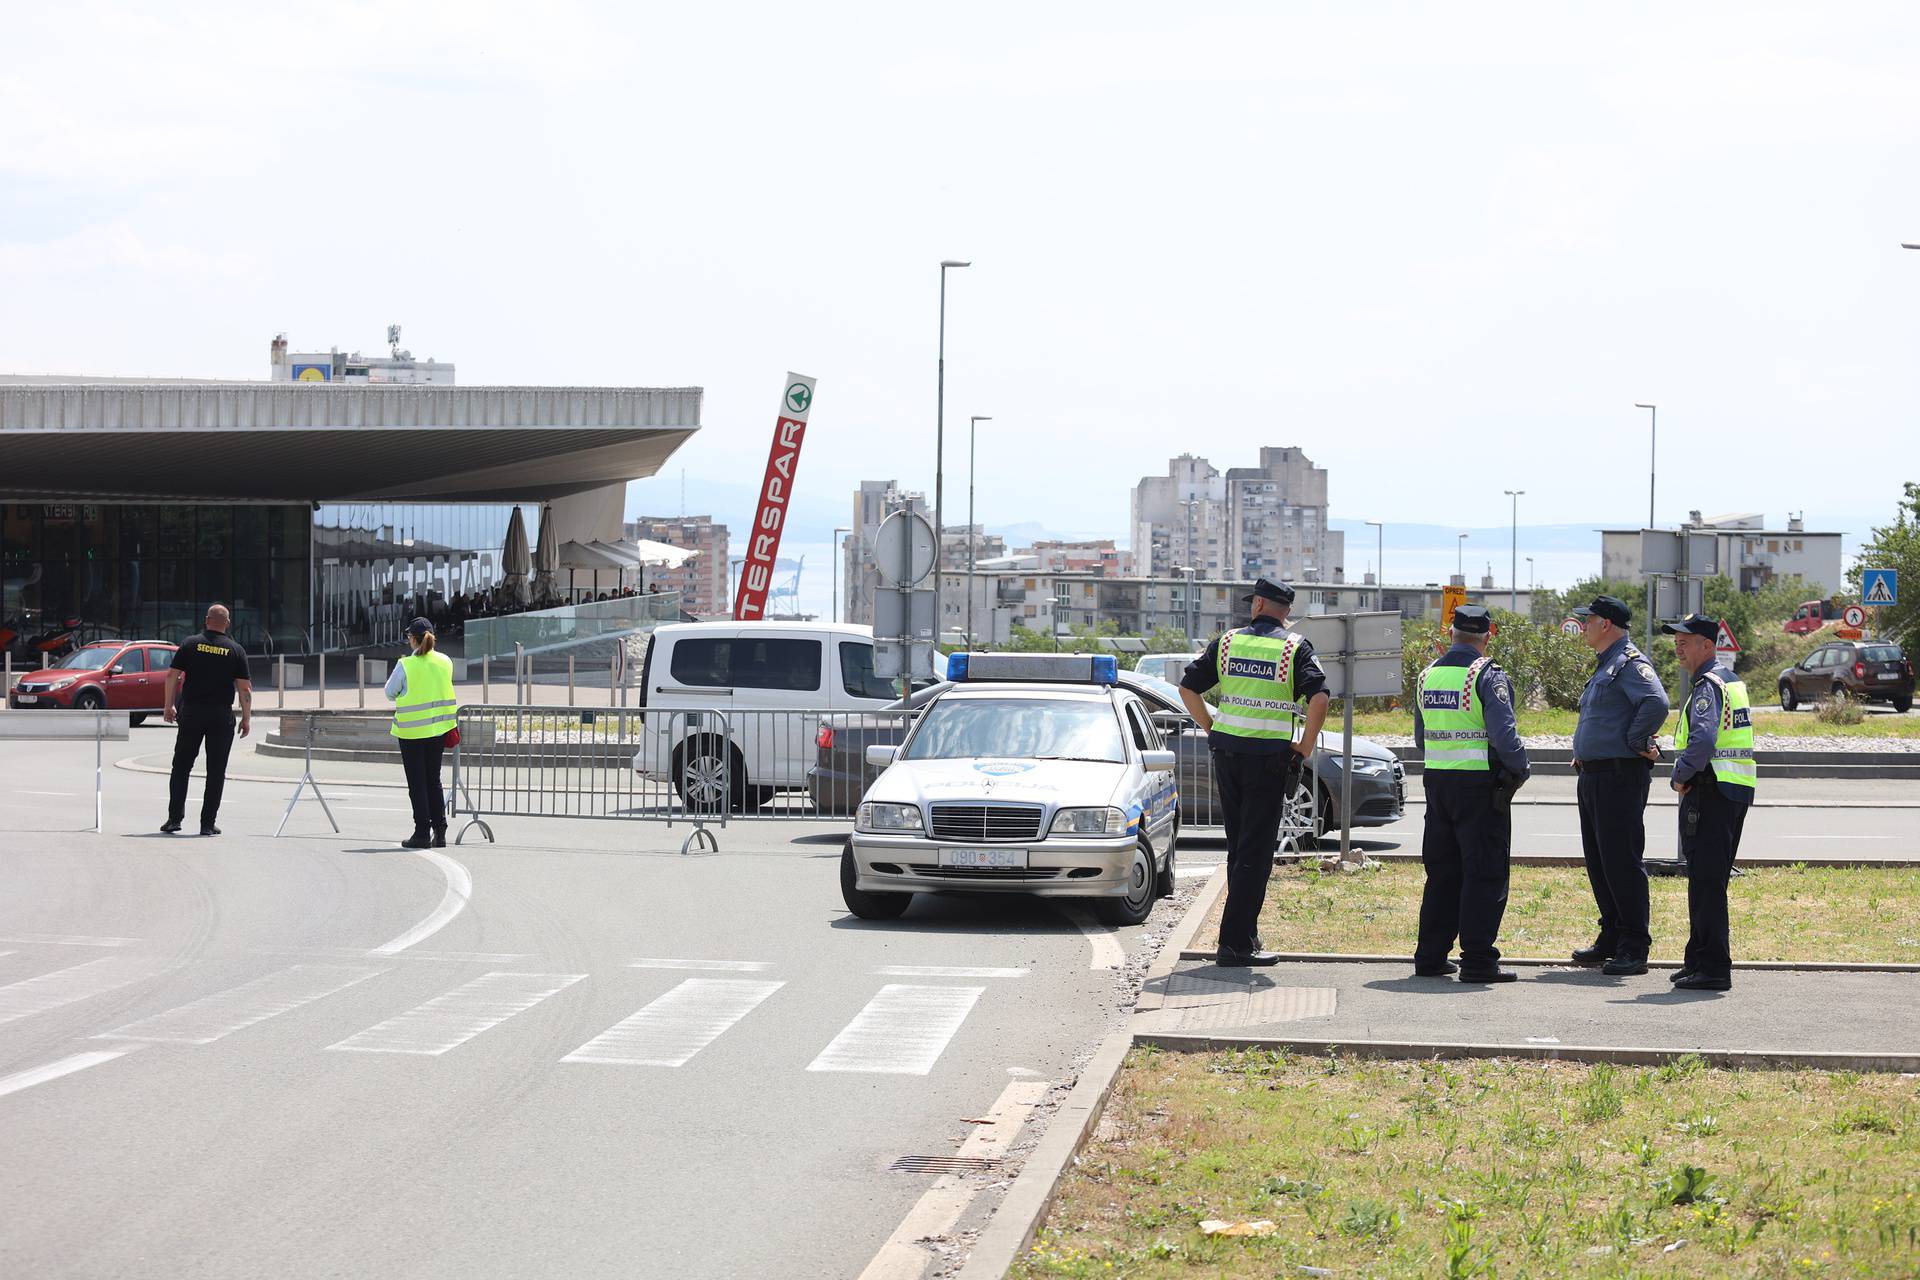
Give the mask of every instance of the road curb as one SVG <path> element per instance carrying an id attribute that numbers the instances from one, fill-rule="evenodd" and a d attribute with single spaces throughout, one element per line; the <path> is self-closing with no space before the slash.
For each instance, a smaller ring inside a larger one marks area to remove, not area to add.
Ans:
<path id="1" fill-rule="evenodd" d="M 372 787 L 405 790 L 405 782 L 315 779 L 315 785 L 327 787 Z M 146 757 L 130 757 L 115 762 L 113 767 L 129 771 L 166 776 L 171 774 L 170 766 L 140 763 Z M 271 783 L 276 784 L 299 784 L 299 777 L 289 777 L 228 772 L 225 780 L 229 782 Z M 204 779 L 205 774 L 204 765 L 196 765 L 191 776 Z"/>
<path id="2" fill-rule="evenodd" d="M 1458 1059 L 1513 1058 L 1656 1067 L 1690 1055 L 1716 1067 L 1755 1069 L 1768 1068 L 1866 1071 L 1908 1074 L 1920 1072 L 1920 1054 L 1874 1054 L 1780 1050 L 1725 1050 L 1598 1046 L 1354 1040 L 1143 1032 L 1135 1036 L 1135 1045 L 1177 1052 L 1206 1052 L 1228 1050 L 1281 1050 L 1310 1055 L 1342 1054 L 1389 1059 Z"/>
<path id="3" fill-rule="evenodd" d="M 1736 970 L 1771 972 L 1920 973 L 1920 963 L 1868 962 L 1736 961 L 1732 964 Z M 1412 966 L 1411 955 L 1348 953 L 1281 953 L 1283 963 L 1324 963 L 1347 964 L 1379 963 Z M 1502 955 L 1501 965 L 1536 967 L 1578 968 L 1565 958 L 1515 957 Z M 1210 960 L 1213 952 L 1186 948 L 1179 957 L 1186 960 Z M 1650 959 L 1647 966 L 1654 969 L 1678 969 L 1682 962 Z"/>
<path id="4" fill-rule="evenodd" d="M 1126 1057 L 1136 1040 L 1130 1025 L 1112 1033 L 1102 1041 L 988 1224 L 983 1228 L 956 1280 L 1000 1280 L 1028 1249 L 1052 1205 L 1062 1176 L 1092 1135 Z M 1225 889 L 1225 867 L 1214 870 L 1172 931 L 1145 975 L 1136 1010 L 1160 1007 L 1160 994 L 1150 989 L 1155 981 L 1170 974 Z"/>

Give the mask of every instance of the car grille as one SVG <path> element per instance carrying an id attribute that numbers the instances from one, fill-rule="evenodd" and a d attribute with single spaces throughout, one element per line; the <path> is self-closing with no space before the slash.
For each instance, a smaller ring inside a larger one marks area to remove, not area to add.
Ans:
<path id="1" fill-rule="evenodd" d="M 937 839 L 964 841 L 1012 841 L 1037 839 L 1043 810 L 1037 805 L 936 804 L 931 807 L 931 835 Z"/>
<path id="2" fill-rule="evenodd" d="M 1057 868 L 1006 868 L 950 867 L 926 864 L 909 864 L 908 869 L 915 875 L 945 879 L 999 881 L 1043 880 L 1056 878 L 1062 873 Z"/>
<path id="3" fill-rule="evenodd" d="M 32 684 L 22 682 L 15 684 L 15 692 L 22 694 L 37 694 L 46 691 L 50 686 L 43 684 Z"/>

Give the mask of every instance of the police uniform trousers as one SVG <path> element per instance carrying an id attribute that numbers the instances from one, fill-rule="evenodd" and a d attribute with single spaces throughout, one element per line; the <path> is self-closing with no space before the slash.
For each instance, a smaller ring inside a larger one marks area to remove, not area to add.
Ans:
<path id="1" fill-rule="evenodd" d="M 176 736 L 170 780 L 168 818 L 170 822 L 183 823 L 191 772 L 203 745 L 206 757 L 206 774 L 200 821 L 203 827 L 214 826 L 222 799 L 226 770 L 236 729 L 235 713 L 228 707 L 197 707 L 179 702 L 176 706 Z"/>
<path id="2" fill-rule="evenodd" d="M 1614 954 L 1646 958 L 1651 945 L 1648 878 L 1643 863 L 1645 844 L 1644 812 L 1649 792 L 1652 764 L 1642 757 L 1584 762 L 1576 785 L 1585 868 L 1599 913 L 1599 948 Z"/>
<path id="3" fill-rule="evenodd" d="M 441 773 L 445 736 L 441 735 L 428 738 L 402 738 L 398 741 L 410 799 L 416 833 L 444 832 L 447 824 Z"/>
<path id="4" fill-rule="evenodd" d="M 1291 749 L 1279 752 L 1238 752 L 1216 749 L 1213 753 L 1213 768 L 1223 819 L 1227 849 L 1227 888 L 1219 935 L 1219 950 L 1249 954 L 1256 950 L 1257 927 L 1273 865 L 1286 798 L 1296 784 L 1300 755 Z"/>
<path id="5" fill-rule="evenodd" d="M 1425 881 L 1414 960 L 1418 967 L 1437 967 L 1447 959 L 1458 936 L 1464 972 L 1475 973 L 1495 969 L 1500 956 L 1496 940 L 1508 898 L 1511 840 L 1511 793 L 1500 788 L 1490 771 L 1429 770 L 1422 774 L 1426 799 L 1422 853 Z"/>
<path id="6" fill-rule="evenodd" d="M 1728 798 L 1709 772 L 1697 776 L 1687 793 L 1679 798 L 1680 848 L 1687 863 L 1690 932 L 1684 955 L 1684 969 L 1710 977 L 1725 979 L 1731 976 L 1728 885 L 1749 804 Z"/>

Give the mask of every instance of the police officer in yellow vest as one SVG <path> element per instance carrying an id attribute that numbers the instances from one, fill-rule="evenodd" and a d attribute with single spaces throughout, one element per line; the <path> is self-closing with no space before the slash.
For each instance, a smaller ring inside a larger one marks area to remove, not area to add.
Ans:
<path id="1" fill-rule="evenodd" d="M 1296 593 L 1290 586 L 1261 577 L 1242 602 L 1251 606 L 1252 623 L 1216 638 L 1182 676 L 1180 697 L 1195 721 L 1207 732 L 1227 843 L 1227 888 L 1215 963 L 1231 967 L 1277 964 L 1279 955 L 1262 950 L 1256 927 L 1272 869 L 1286 797 L 1295 789 L 1305 760 L 1312 754 L 1327 713 L 1326 681 L 1308 640 L 1283 629 Z M 1202 695 L 1219 689 L 1218 710 L 1207 707 Z"/>
<path id="2" fill-rule="evenodd" d="M 1673 636 L 1677 655 L 1692 679 L 1686 711 L 1675 738 L 1676 759 L 1671 784 L 1679 794 L 1680 848 L 1687 867 L 1690 932 L 1682 967 L 1673 977 L 1674 986 L 1683 990 L 1728 991 L 1731 973 L 1728 884 L 1744 823 L 1757 783 L 1749 700 L 1745 685 L 1726 666 L 1715 666 L 1719 620 L 1695 614 L 1660 629 Z"/>
<path id="3" fill-rule="evenodd" d="M 408 848 L 444 847 L 447 819 L 440 773 L 446 735 L 456 727 L 458 709 L 450 660 L 436 651 L 436 637 L 430 620 L 418 617 L 410 623 L 406 633 L 413 653 L 397 662 L 385 686 L 386 695 L 396 703 L 390 732 L 398 741 L 413 811 L 414 832 L 401 846 Z"/>
<path id="4" fill-rule="evenodd" d="M 1518 734 L 1510 679 L 1486 654 L 1495 630 L 1486 608 L 1462 604 L 1453 611 L 1451 648 L 1420 674 L 1415 709 L 1415 740 L 1423 755 L 1423 786 L 1426 797 L 1422 857 L 1426 878 L 1413 963 L 1417 977 L 1444 977 L 1457 971 L 1449 956 L 1457 936 L 1460 946 L 1459 981 L 1470 983 L 1512 982 L 1518 975 L 1500 967 L 1496 941 L 1509 890 L 1512 796 L 1530 776 L 1530 764 Z"/>

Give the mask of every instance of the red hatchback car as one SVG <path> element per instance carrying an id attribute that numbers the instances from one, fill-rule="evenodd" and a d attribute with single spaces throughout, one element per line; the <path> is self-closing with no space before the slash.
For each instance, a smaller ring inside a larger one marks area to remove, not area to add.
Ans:
<path id="1" fill-rule="evenodd" d="M 163 709 L 165 679 L 177 646 L 155 641 L 90 643 L 53 666 L 21 676 L 8 698 L 14 708 L 107 709 L 130 711 L 130 723 L 137 725 Z"/>

